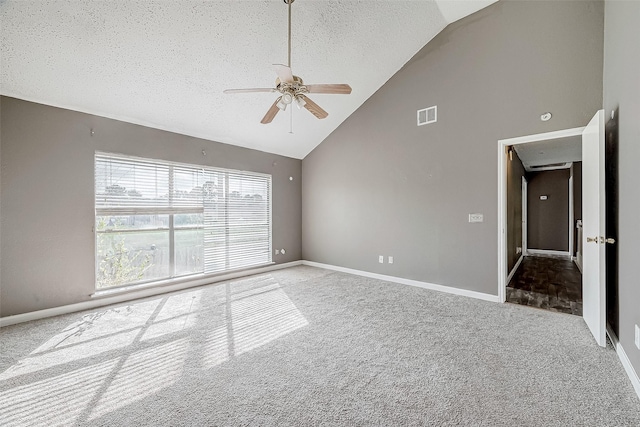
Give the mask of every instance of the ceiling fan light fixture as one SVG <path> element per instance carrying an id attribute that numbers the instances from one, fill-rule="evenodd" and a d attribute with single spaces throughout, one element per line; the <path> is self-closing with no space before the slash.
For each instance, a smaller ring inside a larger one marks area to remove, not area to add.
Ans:
<path id="1" fill-rule="evenodd" d="M 286 104 L 290 104 L 292 103 L 294 98 L 292 94 L 288 92 L 284 92 L 282 96 L 282 101 Z"/>
<path id="2" fill-rule="evenodd" d="M 297 109 L 302 109 L 306 104 L 306 102 L 302 96 L 298 96 L 295 98 L 296 104 L 296 106 L 299 108 Z"/>
<path id="3" fill-rule="evenodd" d="M 283 97 L 281 97 L 276 104 L 276 105 L 280 110 L 285 111 L 287 107 L 287 106 L 290 102 L 288 103 L 284 101 Z"/>

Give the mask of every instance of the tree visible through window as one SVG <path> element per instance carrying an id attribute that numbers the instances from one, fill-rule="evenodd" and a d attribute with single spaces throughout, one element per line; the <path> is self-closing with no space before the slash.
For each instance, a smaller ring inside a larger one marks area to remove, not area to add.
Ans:
<path id="1" fill-rule="evenodd" d="M 271 262 L 271 176 L 257 173 L 181 164 L 155 160 L 96 153 L 95 161 L 96 255 L 96 288 L 101 289 L 173 278 L 192 274 L 213 273 L 244 268 Z"/>

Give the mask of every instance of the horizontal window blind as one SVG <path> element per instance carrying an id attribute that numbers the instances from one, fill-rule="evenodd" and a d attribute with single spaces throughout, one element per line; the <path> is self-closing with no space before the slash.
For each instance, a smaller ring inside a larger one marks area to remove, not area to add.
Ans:
<path id="1" fill-rule="evenodd" d="M 173 247 L 174 231 L 185 227 L 202 230 L 198 238 L 203 249 L 202 272 L 213 273 L 243 268 L 271 262 L 271 175 L 138 158 L 102 153 L 95 153 L 95 198 L 96 220 L 100 219 L 102 225 L 98 227 L 98 233 L 123 232 L 133 223 L 169 229 L 168 241 L 169 277 L 172 277 L 177 256 Z M 153 220 L 147 218 L 154 215 Z"/>

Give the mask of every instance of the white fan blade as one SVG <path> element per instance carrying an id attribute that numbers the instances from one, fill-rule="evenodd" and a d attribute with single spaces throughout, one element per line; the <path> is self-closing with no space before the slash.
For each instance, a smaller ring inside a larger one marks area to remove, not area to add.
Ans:
<path id="1" fill-rule="evenodd" d="M 328 113 L 309 98 L 303 95 L 299 95 L 303 97 L 306 102 L 304 105 L 304 108 L 311 112 L 313 115 L 319 119 L 323 119 L 327 117 Z"/>
<path id="2" fill-rule="evenodd" d="M 271 122 L 276 115 L 280 110 L 276 104 L 280 101 L 281 97 L 278 97 L 267 112 L 261 121 L 262 124 L 266 124 L 271 123 Z"/>
<path id="3" fill-rule="evenodd" d="M 274 92 L 277 90 L 273 88 L 249 88 L 247 89 L 228 89 L 223 91 L 223 93 L 228 94 L 239 93 L 243 93 L 264 92 Z"/>
<path id="4" fill-rule="evenodd" d="M 313 93 L 336 94 L 351 94 L 352 88 L 347 84 L 312 84 L 310 85 L 304 85 L 307 89 L 308 93 Z"/>

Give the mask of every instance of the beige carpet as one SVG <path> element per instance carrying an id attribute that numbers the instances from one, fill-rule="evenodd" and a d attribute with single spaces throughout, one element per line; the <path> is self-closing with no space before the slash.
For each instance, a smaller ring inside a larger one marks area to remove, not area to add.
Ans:
<path id="1" fill-rule="evenodd" d="M 308 267 L 298 267 L 90 311 L 2 328 L 0 332 L 0 426 L 42 426 L 321 425 L 606 426 L 640 426 L 640 403 L 613 349 L 598 348 L 580 317 L 507 304 L 497 304 Z"/>

